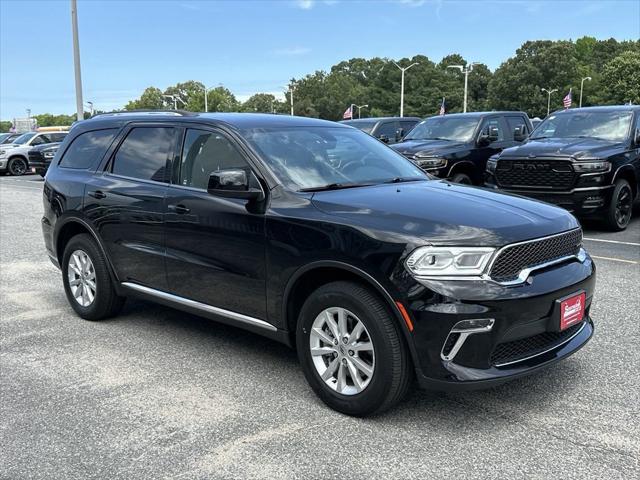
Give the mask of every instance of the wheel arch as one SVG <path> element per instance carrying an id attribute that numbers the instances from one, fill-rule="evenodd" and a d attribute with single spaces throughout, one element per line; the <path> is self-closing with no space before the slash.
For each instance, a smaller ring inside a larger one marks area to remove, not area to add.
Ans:
<path id="1" fill-rule="evenodd" d="M 624 165 L 616 170 L 613 180 L 612 184 L 615 184 L 618 179 L 624 179 L 628 181 L 631 187 L 633 194 L 634 198 L 637 198 L 638 194 L 638 179 L 635 172 L 634 168 L 630 165 Z"/>
<path id="2" fill-rule="evenodd" d="M 301 268 L 292 275 L 285 289 L 282 313 L 292 346 L 295 345 L 295 335 L 298 316 L 304 302 L 312 292 L 321 286 L 331 282 L 342 280 L 353 281 L 364 285 L 378 293 L 397 322 L 411 354 L 412 360 L 416 360 L 413 344 L 410 340 L 410 333 L 403 317 L 392 295 L 371 275 L 359 268 L 349 264 L 337 261 L 318 261 Z"/>
<path id="3" fill-rule="evenodd" d="M 480 175 L 479 169 L 477 167 L 472 161 L 467 160 L 463 160 L 455 163 L 451 166 L 447 175 L 447 178 L 450 178 L 454 175 L 458 173 L 463 173 L 468 175 L 475 184 L 479 181 Z"/>

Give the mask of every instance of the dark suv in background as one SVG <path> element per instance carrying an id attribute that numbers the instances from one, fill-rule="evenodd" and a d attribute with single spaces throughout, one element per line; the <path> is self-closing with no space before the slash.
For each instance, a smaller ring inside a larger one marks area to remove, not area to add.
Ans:
<path id="1" fill-rule="evenodd" d="M 421 119 L 417 117 L 376 117 L 361 119 L 346 120 L 339 122 L 347 125 L 352 126 L 388 144 L 393 144 L 399 141 L 419 123 Z"/>
<path id="2" fill-rule="evenodd" d="M 100 320 L 117 314 L 126 296 L 137 296 L 250 330 L 295 347 L 307 381 L 322 400 L 335 409 L 353 415 L 367 415 L 389 408 L 401 399 L 415 376 L 422 387 L 441 389 L 485 388 L 535 371 L 573 354 L 589 340 L 594 330 L 589 314 L 595 287 L 595 265 L 582 247 L 582 232 L 574 217 L 561 208 L 527 199 L 432 179 L 408 160 L 365 133 L 337 123 L 307 118 L 254 114 L 161 114 L 105 114 L 77 124 L 58 150 L 45 179 L 42 226 L 46 248 L 53 263 L 61 268 L 65 293 L 72 308 L 84 319 Z M 286 380 L 277 379 L 286 396 Z"/>
<path id="3" fill-rule="evenodd" d="M 427 172 L 441 178 L 446 178 L 457 183 L 482 185 L 487 160 L 493 155 L 501 150 L 518 144 L 523 141 L 532 130 L 531 124 L 527 114 L 520 112 L 476 112 L 472 113 L 450 114 L 428 118 L 419 124 L 400 141 L 392 147 Z"/>
<path id="4" fill-rule="evenodd" d="M 640 106 L 625 105 L 572 109 L 551 113 L 523 145 L 505 150 L 491 159 L 487 165 L 486 186 L 537 198 L 563 207 L 580 217 L 603 220 L 611 230 L 624 230 L 631 219 L 634 200 L 638 198 L 640 175 Z"/>

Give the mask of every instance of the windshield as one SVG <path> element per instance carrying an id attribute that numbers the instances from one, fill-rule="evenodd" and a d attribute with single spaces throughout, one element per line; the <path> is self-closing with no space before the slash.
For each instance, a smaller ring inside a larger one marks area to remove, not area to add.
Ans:
<path id="1" fill-rule="evenodd" d="M 284 185 L 293 190 L 311 189 L 334 185 L 368 185 L 401 180 L 425 180 L 430 179 L 421 169 L 379 141 L 361 131 L 337 127 L 290 127 L 280 128 L 253 129 L 245 131 L 245 137 L 262 156 L 272 170 Z"/>
<path id="2" fill-rule="evenodd" d="M 366 121 L 345 121 L 344 124 L 354 127 L 366 133 L 371 134 L 371 133 L 377 122 L 373 121 L 368 122 Z"/>
<path id="3" fill-rule="evenodd" d="M 532 139 L 553 137 L 558 138 L 579 138 L 583 137 L 598 138 L 611 141 L 622 141 L 627 137 L 630 127 L 633 112 L 618 111 L 614 112 L 600 112 L 578 111 L 574 113 L 569 111 L 561 114 L 551 115 L 536 128 Z"/>
<path id="4" fill-rule="evenodd" d="M 480 118 L 450 117 L 444 116 L 431 117 L 425 120 L 414 127 L 403 140 L 428 140 L 432 139 L 437 140 L 446 140 L 464 142 L 470 141 L 473 137 L 473 135 Z"/>
<path id="5" fill-rule="evenodd" d="M 30 132 L 21 135 L 12 142 L 15 144 L 24 144 L 30 140 L 35 134 L 34 132 Z"/>

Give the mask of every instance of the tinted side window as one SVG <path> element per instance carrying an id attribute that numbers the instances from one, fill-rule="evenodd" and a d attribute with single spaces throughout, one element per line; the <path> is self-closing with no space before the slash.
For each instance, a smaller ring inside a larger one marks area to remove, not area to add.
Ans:
<path id="1" fill-rule="evenodd" d="M 412 121 L 401 121 L 400 123 L 403 131 L 403 136 L 409 133 L 417 123 L 418 122 Z"/>
<path id="2" fill-rule="evenodd" d="M 32 141 L 30 145 L 34 146 L 43 144 L 47 143 L 51 143 L 51 141 L 49 137 L 45 135 L 41 135 L 36 137 L 35 137 Z"/>
<path id="3" fill-rule="evenodd" d="M 179 181 L 180 185 L 203 189 L 207 188 L 210 174 L 216 171 L 230 169 L 242 169 L 248 172 L 250 168 L 244 157 L 226 137 L 218 133 L 202 130 L 188 129 L 183 148 Z"/>
<path id="4" fill-rule="evenodd" d="M 483 132 L 487 132 L 491 129 L 497 128 L 498 137 L 497 141 L 505 141 L 505 134 L 504 129 L 502 123 L 499 118 L 491 118 L 484 121 L 483 126 L 481 130 Z M 512 138 L 512 135 L 508 137 L 508 138 Z"/>
<path id="5" fill-rule="evenodd" d="M 396 132 L 398 128 L 398 122 L 394 121 L 389 122 L 385 122 L 379 126 L 375 135 L 379 137 L 382 135 L 386 135 L 389 139 L 393 140 L 395 138 Z"/>
<path id="6" fill-rule="evenodd" d="M 81 134 L 75 138 L 64 154 L 60 162 L 60 166 L 65 168 L 86 169 L 96 165 L 105 153 L 112 142 L 118 130 L 116 129 L 108 129 L 104 130 L 91 131 Z"/>
<path id="7" fill-rule="evenodd" d="M 119 148 L 114 157 L 112 169 L 113 174 L 146 180 L 151 180 L 161 182 L 167 182 L 167 164 L 172 153 L 175 130 L 170 127 L 136 127 L 131 130 Z"/>
<path id="8" fill-rule="evenodd" d="M 527 134 L 530 133 L 526 122 L 524 118 L 517 116 L 507 116 L 506 119 L 510 135 L 508 136 L 512 137 L 516 128 L 523 125 L 525 126 L 523 133 Z"/>
<path id="9" fill-rule="evenodd" d="M 50 135 L 50 138 L 52 142 L 59 142 L 63 141 L 67 134 L 65 133 L 54 133 Z"/>

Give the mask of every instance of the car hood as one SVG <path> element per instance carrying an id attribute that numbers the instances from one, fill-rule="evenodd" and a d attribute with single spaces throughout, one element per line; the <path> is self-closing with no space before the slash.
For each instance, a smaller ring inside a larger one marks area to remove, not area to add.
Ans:
<path id="1" fill-rule="evenodd" d="M 10 151 L 11 154 L 19 153 L 23 153 L 34 147 L 29 146 L 21 145 L 10 144 L 12 145 L 8 148 L 4 148 L 7 146 L 0 146 L 0 150 L 4 150 L 7 151 L 7 155 Z"/>
<path id="2" fill-rule="evenodd" d="M 546 138 L 537 140 L 529 140 L 524 144 L 506 149 L 501 153 L 500 158 L 518 158 L 555 157 L 564 158 L 571 157 L 575 159 L 588 158 L 600 158 L 608 156 L 624 148 L 622 143 L 592 138 Z"/>
<path id="3" fill-rule="evenodd" d="M 467 148 L 465 143 L 442 140 L 407 140 L 390 146 L 395 150 L 404 155 L 413 155 L 419 152 L 423 152 L 424 155 L 431 155 L 435 156 L 453 153 L 462 149 Z"/>
<path id="4" fill-rule="evenodd" d="M 325 213 L 342 218 L 349 224 L 361 229 L 366 229 L 369 235 L 382 241 L 403 242 L 414 244 L 500 246 L 511 243 L 554 234 L 578 227 L 576 219 L 563 209 L 544 203 L 517 196 L 498 193 L 480 188 L 459 185 L 443 181 L 428 181 L 374 186 L 314 193 L 312 200 L 314 206 Z"/>

